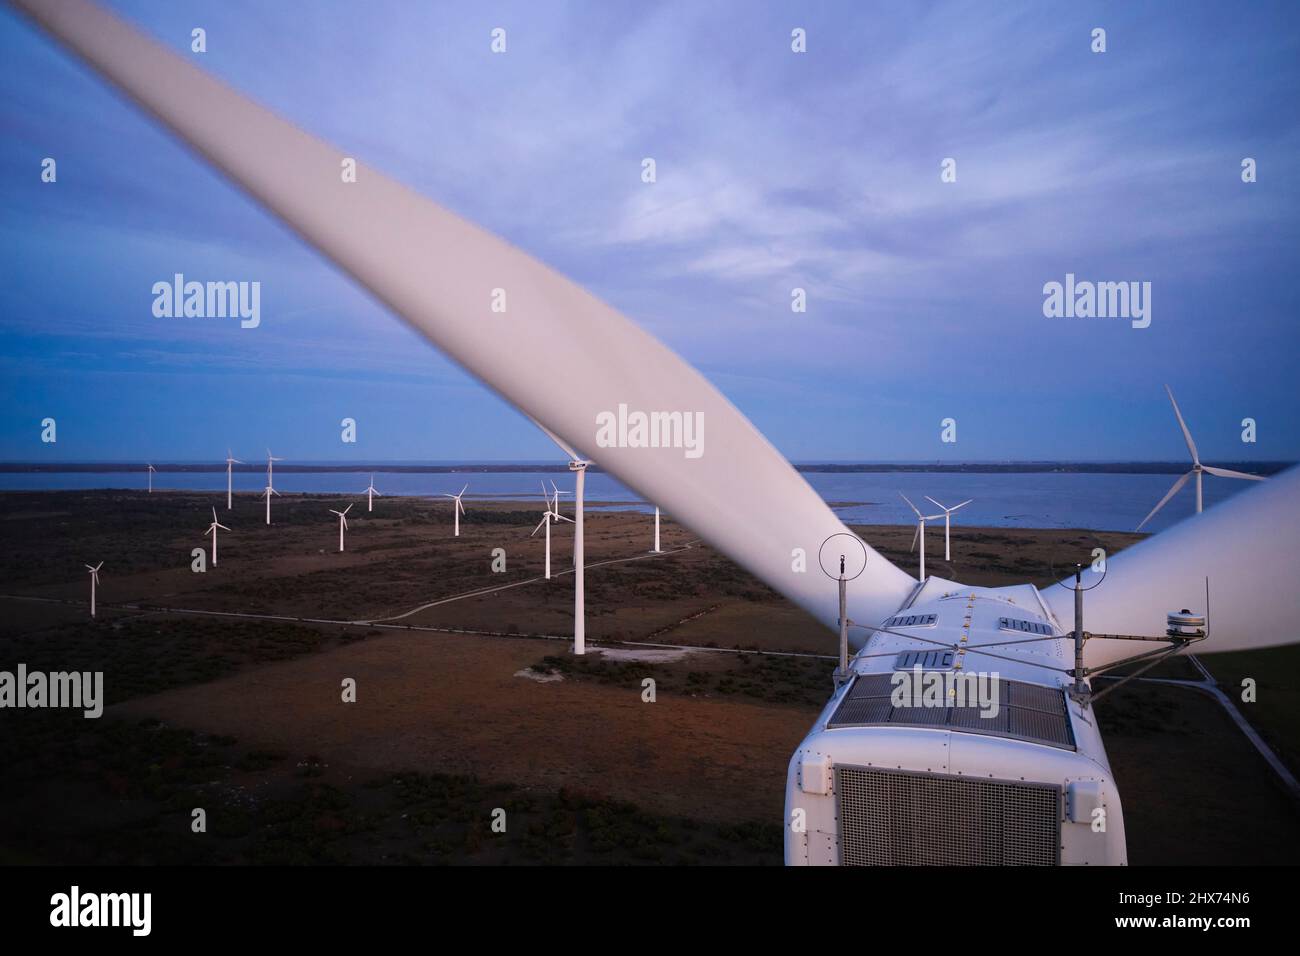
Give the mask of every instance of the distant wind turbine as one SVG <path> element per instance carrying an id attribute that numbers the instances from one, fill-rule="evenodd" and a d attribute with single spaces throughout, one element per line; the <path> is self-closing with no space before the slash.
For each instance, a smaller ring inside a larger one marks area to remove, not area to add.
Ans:
<path id="1" fill-rule="evenodd" d="M 573 520 L 558 514 L 558 490 L 556 490 L 554 501 L 549 498 L 546 493 L 545 483 L 543 481 L 542 485 L 544 501 L 546 505 L 542 520 L 529 537 L 535 536 L 538 530 L 545 528 L 545 555 L 544 576 L 548 581 L 551 576 L 551 540 L 550 523 L 552 519 L 573 522 Z"/>
<path id="2" fill-rule="evenodd" d="M 461 493 L 456 495 L 444 494 L 444 497 L 452 498 L 455 504 L 453 509 L 454 515 L 454 536 L 459 536 L 459 517 L 465 510 L 461 499 L 468 487 L 467 483 L 463 488 Z"/>
<path id="3" fill-rule="evenodd" d="M 1202 475 L 1206 472 L 1217 476 L 1262 481 L 1264 477 L 1221 468 L 1203 465 L 1200 461 L 1197 449 L 1170 388 L 1165 386 L 1192 459 L 1192 469 L 1178 478 L 1169 491 L 1134 530 L 1140 530 L 1183 486 L 1194 475 L 1196 479 L 1196 512 L 1201 514 L 1203 506 Z"/>
<path id="4" fill-rule="evenodd" d="M 654 540 L 652 553 L 661 553 L 660 540 L 660 510 L 657 505 L 655 509 L 654 534 Z"/>
<path id="5" fill-rule="evenodd" d="M 151 463 L 147 465 L 148 477 L 148 493 L 152 494 L 152 478 L 155 471 L 156 470 Z"/>
<path id="6" fill-rule="evenodd" d="M 232 465 L 235 463 L 244 463 L 233 458 L 229 447 L 226 461 L 227 467 L 227 509 L 231 511 L 232 505 Z"/>
<path id="7" fill-rule="evenodd" d="M 925 563 L 925 523 L 929 520 L 936 520 L 944 515 L 923 515 L 908 498 L 900 493 L 901 497 L 905 500 L 917 516 L 917 526 L 913 541 L 911 550 L 915 550 L 919 539 L 920 544 L 919 563 L 919 579 L 922 583 L 926 580 Z"/>
<path id="8" fill-rule="evenodd" d="M 96 615 L 96 589 L 98 582 L 98 573 L 104 562 L 102 561 L 96 566 L 85 565 L 90 574 L 91 587 L 90 606 L 90 613 L 93 619 Z"/>
<path id="9" fill-rule="evenodd" d="M 275 490 L 272 486 L 268 485 L 264 491 L 264 496 L 266 499 L 266 524 L 271 525 L 271 495 L 279 496 L 279 492 Z"/>
<path id="10" fill-rule="evenodd" d="M 273 461 L 282 461 L 282 458 L 272 456 L 270 449 L 268 447 L 267 452 L 268 459 L 267 476 L 267 482 L 268 486 L 273 485 Z"/>
<path id="11" fill-rule="evenodd" d="M 553 481 L 550 482 L 552 490 L 554 503 L 553 510 L 558 511 L 558 499 L 561 494 L 570 494 L 570 492 L 560 490 Z"/>
<path id="12" fill-rule="evenodd" d="M 373 481 L 374 476 L 372 472 L 368 488 L 364 490 L 368 495 L 368 512 L 373 512 L 373 496 L 378 495 L 383 496 L 374 488 Z"/>
<path id="13" fill-rule="evenodd" d="M 331 513 L 338 515 L 339 519 L 339 552 L 345 551 L 344 542 L 344 533 L 347 526 L 346 515 L 352 506 L 350 503 L 342 512 L 330 508 Z"/>
<path id="14" fill-rule="evenodd" d="M 945 522 L 945 561 L 951 561 L 950 554 L 950 519 L 952 514 L 959 509 L 972 502 L 974 499 L 969 499 L 951 508 L 946 507 L 936 500 L 927 495 L 926 499 L 933 503 L 942 509 Z"/>
<path id="15" fill-rule="evenodd" d="M 231 531 L 228 527 L 220 524 L 215 513 L 215 507 L 212 511 L 213 518 L 212 523 L 205 533 L 210 533 L 212 536 L 212 566 L 217 567 L 217 529 Z"/>
<path id="16" fill-rule="evenodd" d="M 551 481 L 551 511 L 558 519 L 573 525 L 573 519 L 560 514 L 560 497 L 563 494 L 571 494 L 571 492 L 564 492 L 555 486 L 554 481 Z M 546 489 L 546 485 L 542 485 L 543 493 Z M 577 558 L 573 563 L 577 564 Z"/>

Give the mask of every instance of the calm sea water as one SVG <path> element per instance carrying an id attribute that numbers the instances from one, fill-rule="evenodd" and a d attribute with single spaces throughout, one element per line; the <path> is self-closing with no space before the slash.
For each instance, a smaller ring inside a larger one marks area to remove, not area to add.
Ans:
<path id="1" fill-rule="evenodd" d="M 914 518 L 898 494 L 905 493 L 924 510 L 926 494 L 950 506 L 968 498 L 973 499 L 954 520 L 965 525 L 1042 528 L 1075 527 L 1099 530 L 1132 530 L 1175 482 L 1177 475 L 1165 474 L 899 472 L 895 473 L 806 473 L 804 477 L 849 523 L 898 525 Z M 431 496 L 458 492 L 468 483 L 467 502 L 482 497 L 540 502 L 542 480 L 572 491 L 574 478 L 568 472 L 475 472 L 463 473 L 376 473 L 375 486 L 382 494 L 396 496 Z M 0 490 L 145 489 L 147 480 L 145 473 L 80 471 L 76 472 L 0 472 Z M 370 479 L 369 472 L 287 472 L 276 472 L 275 485 L 279 491 L 362 495 Z M 586 498 L 591 505 L 607 502 L 622 510 L 649 510 L 636 495 L 607 474 L 593 473 L 586 478 Z M 225 492 L 225 472 L 165 472 L 154 475 L 154 488 Z M 1194 486 L 1190 481 L 1144 530 L 1159 530 L 1194 513 Z M 1244 489 L 1253 482 L 1206 476 L 1204 483 L 1206 508 Z M 235 491 L 260 492 L 265 484 L 264 473 L 234 473 Z"/>

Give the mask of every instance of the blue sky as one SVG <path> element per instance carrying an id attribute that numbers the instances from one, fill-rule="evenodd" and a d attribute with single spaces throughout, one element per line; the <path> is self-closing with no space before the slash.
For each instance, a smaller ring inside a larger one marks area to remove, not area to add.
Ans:
<path id="1" fill-rule="evenodd" d="M 552 264 L 652 331 L 708 375 L 786 455 L 796 460 L 1177 459 L 1186 455 L 1161 385 L 1172 383 L 1205 459 L 1300 459 L 1300 391 L 1295 384 L 1300 223 L 1294 168 L 1300 138 L 1300 7 L 1292 3 L 1074 3 L 576 4 L 232 3 L 111 3 L 131 21 L 258 100 Z M 263 450 L 301 459 L 541 459 L 554 447 L 527 421 L 394 318 L 17 15 L 0 9 L 0 335 L 0 460 L 203 459 Z M 151 286 L 176 274 L 262 282 L 262 325 L 153 317 Z M 1081 279 L 1152 282 L 1152 323 L 1043 317 L 1043 284 L 1069 273 Z M 58 420 L 58 445 L 40 443 L 40 419 Z M 358 419 L 357 445 L 339 442 L 342 417 Z M 192 27 L 207 29 L 208 53 L 189 53 Z M 940 442 L 940 419 L 958 419 L 958 443 Z M 489 31 L 507 29 L 508 53 L 490 53 Z M 43 157 L 58 159 L 58 183 L 39 181 Z M 1258 444 L 1240 442 L 1242 418 L 1258 420 Z M 791 28 L 807 29 L 808 53 L 790 52 Z M 790 312 L 790 289 L 807 289 L 808 312 Z M 1259 182 L 1241 183 L 1240 161 L 1256 158 Z M 1090 52 L 1090 31 L 1107 29 L 1107 53 Z M 957 159 L 957 183 L 939 181 L 944 157 Z M 641 182 L 642 158 L 656 159 L 658 182 Z"/>

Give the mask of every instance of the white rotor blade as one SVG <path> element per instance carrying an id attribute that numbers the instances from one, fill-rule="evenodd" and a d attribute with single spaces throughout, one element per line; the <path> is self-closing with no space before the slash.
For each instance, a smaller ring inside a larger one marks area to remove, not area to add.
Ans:
<path id="1" fill-rule="evenodd" d="M 1199 463 L 1199 458 L 1198 453 L 1190 432 L 1186 425 L 1176 401 L 1170 388 L 1167 384 L 1165 387 L 1176 415 L 1179 424 L 1183 434 L 1194 464 Z"/>
<path id="2" fill-rule="evenodd" d="M 914 552 L 920 535 L 921 526 L 919 521 L 915 527 L 914 536 L 910 550 Z"/>
<path id="3" fill-rule="evenodd" d="M 1108 559 L 1105 580 L 1084 595 L 1084 626 L 1088 632 L 1156 636 L 1165 634 L 1167 613 L 1185 608 L 1206 612 L 1206 577 L 1209 581 L 1208 639 L 1192 646 L 1197 654 L 1265 647 L 1296 642 L 1300 607 L 1300 590 L 1295 584 L 1294 545 L 1300 534 L 1300 467 L 1294 467 L 1268 481 L 1255 485 L 1193 519 L 1179 523 Z M 1090 639 L 1085 647 L 1085 664 L 1091 668 L 1130 656 L 1144 648 L 1129 641 Z M 1069 629 L 1073 622 L 1073 594 L 1067 587 L 1052 586 L 1041 592 L 1062 625 Z M 1096 583 L 1096 572 L 1084 570 L 1084 588 Z"/>
<path id="4" fill-rule="evenodd" d="M 567 455 L 571 461 L 584 460 L 574 450 L 572 447 L 544 425 L 530 415 L 535 425 L 541 430 Z"/>
<path id="5" fill-rule="evenodd" d="M 141 34 L 122 20 L 85 0 L 10 0 L 173 131 L 455 360 L 572 447 L 595 447 L 599 421 L 618 413 L 621 404 L 636 412 L 672 411 L 701 424 L 695 447 L 599 447 L 599 466 L 773 587 L 833 627 L 838 617 L 837 588 L 813 566 L 802 574 L 790 555 L 801 548 L 812 565 L 828 536 L 851 533 L 807 482 L 716 388 L 665 346 L 583 289 L 512 246 L 363 164 L 354 183 L 340 181 L 340 162 L 353 153 L 332 147 L 241 96 L 191 62 Z M 861 623 L 877 623 L 894 613 L 911 592 L 916 581 L 867 546 L 865 571 L 849 586 L 850 615 Z M 494 287 L 511 290 L 510 348 L 502 348 L 498 323 L 487 322 Z M 567 373 L 563 387 L 556 387 L 554 368 L 533 361 L 537 353 L 563 356 Z"/>
<path id="6" fill-rule="evenodd" d="M 577 523 L 572 519 L 557 513 L 553 513 L 553 517 L 557 520 L 572 523 Z"/>
<path id="7" fill-rule="evenodd" d="M 938 501 L 927 495 L 926 498 L 928 500 L 932 503 L 941 508 L 941 510 L 949 510 Z"/>
<path id="8" fill-rule="evenodd" d="M 900 496 L 909 506 L 920 519 L 921 515 L 919 511 L 909 498 L 905 495 L 900 492 Z"/>
<path id="9" fill-rule="evenodd" d="M 534 530 L 530 535 L 530 537 L 535 536 L 538 531 L 545 525 L 547 521 L 547 517 L 543 517 Z"/>
<path id="10" fill-rule="evenodd" d="M 949 509 L 946 509 L 948 513 L 952 513 L 965 506 L 973 501 L 973 499 L 968 499 Z"/>
<path id="11" fill-rule="evenodd" d="M 1178 492 L 1195 472 L 1189 472 L 1184 474 L 1178 479 L 1167 493 L 1137 527 L 1134 531 L 1140 531 L 1143 526 Z"/>
<path id="12" fill-rule="evenodd" d="M 1202 465 L 1204 471 L 1217 476 L 1262 481 L 1266 480 L 1265 476 L 1255 475 L 1232 470 Z"/>

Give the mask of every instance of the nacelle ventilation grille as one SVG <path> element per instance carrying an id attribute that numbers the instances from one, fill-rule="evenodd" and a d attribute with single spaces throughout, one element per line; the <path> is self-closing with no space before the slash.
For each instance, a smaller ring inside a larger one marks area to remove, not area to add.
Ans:
<path id="1" fill-rule="evenodd" d="M 835 769 L 840 862 L 844 865 L 1058 865 L 1060 857 L 1061 788 L 1044 784 L 982 780 L 922 773 L 846 766 Z"/>
<path id="2" fill-rule="evenodd" d="M 999 617 L 999 628 L 1003 630 L 1048 636 L 1053 636 L 1054 632 L 1048 624 L 1026 620 L 1004 617 Z"/>
<path id="3" fill-rule="evenodd" d="M 899 615 L 890 619 L 885 623 L 884 627 L 907 627 L 934 626 L 937 621 L 937 615 L 931 614 L 922 614 L 918 615 Z"/>

